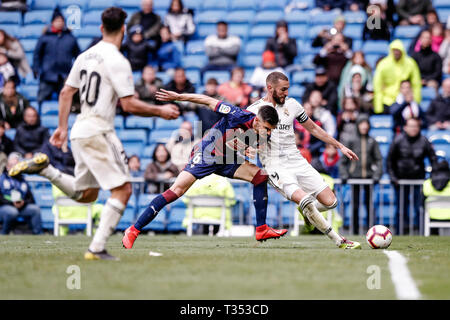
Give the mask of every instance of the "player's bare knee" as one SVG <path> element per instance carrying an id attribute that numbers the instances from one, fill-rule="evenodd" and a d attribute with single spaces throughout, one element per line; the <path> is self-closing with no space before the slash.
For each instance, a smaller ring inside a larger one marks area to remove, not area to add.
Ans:
<path id="1" fill-rule="evenodd" d="M 177 185 L 173 185 L 175 186 L 171 186 L 169 190 L 170 190 L 176 194 L 176 196 L 181 197 L 187 190 L 188 189 L 183 186 Z"/>
<path id="2" fill-rule="evenodd" d="M 100 189 L 88 189 L 83 191 L 83 194 L 81 198 L 77 200 L 78 202 L 85 203 L 90 203 L 96 201 L 98 196 L 99 190 Z"/>

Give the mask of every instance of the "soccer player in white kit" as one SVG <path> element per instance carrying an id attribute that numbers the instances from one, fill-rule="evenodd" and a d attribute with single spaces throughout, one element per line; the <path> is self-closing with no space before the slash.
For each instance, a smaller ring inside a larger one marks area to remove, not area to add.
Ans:
<path id="1" fill-rule="evenodd" d="M 274 107 L 277 111 L 280 119 L 277 128 L 273 130 L 267 148 L 258 150 L 261 162 L 269 176 L 269 183 L 280 192 L 283 196 L 299 205 L 299 210 L 305 219 L 305 223 L 314 225 L 319 230 L 330 238 L 338 247 L 348 249 L 361 249 L 360 244 L 346 239 L 335 232 L 319 211 L 327 211 L 337 207 L 337 199 L 332 191 L 320 175 L 303 157 L 295 145 L 294 122 L 295 118 L 313 135 L 326 143 L 333 145 L 351 160 L 358 160 L 356 154 L 328 134 L 308 117 L 303 108 L 294 98 L 288 98 L 289 80 L 282 72 L 273 72 L 266 78 L 267 95 L 247 108 L 250 112 L 257 113 L 260 107 L 267 105 Z"/>
<path id="2" fill-rule="evenodd" d="M 178 108 L 174 105 L 157 106 L 144 103 L 133 96 L 135 92 L 131 67 L 129 62 L 119 51 L 124 36 L 126 12 L 116 7 L 110 7 L 103 12 L 101 30 L 104 38 L 97 44 L 78 56 L 71 70 L 67 80 L 59 96 L 59 124 L 49 141 L 58 148 L 67 140 L 68 128 L 68 119 L 73 96 L 79 90 L 81 110 L 71 130 L 70 138 L 75 164 L 75 176 L 66 175 L 50 165 L 47 155 L 41 153 L 35 155 L 32 159 L 21 162 L 11 169 L 10 174 L 15 175 L 23 173 L 37 173 L 47 178 L 71 198 L 79 202 L 88 203 L 96 200 L 100 188 L 111 191 L 111 196 L 106 202 L 101 215 L 99 226 L 85 256 L 86 260 L 119 260 L 106 252 L 105 246 L 108 238 L 114 230 L 122 216 L 132 191 L 126 154 L 114 130 L 114 121 L 117 103 L 119 98 L 124 111 L 143 116 L 159 116 L 166 119 L 176 119 L 179 115 Z"/>

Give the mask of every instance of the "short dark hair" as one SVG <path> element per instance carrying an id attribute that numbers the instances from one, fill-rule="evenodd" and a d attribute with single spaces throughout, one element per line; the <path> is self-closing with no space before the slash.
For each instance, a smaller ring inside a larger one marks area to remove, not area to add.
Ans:
<path id="1" fill-rule="evenodd" d="M 217 22 L 217 25 L 222 25 L 220 24 L 227 26 L 228 26 L 228 23 L 222 20 L 221 20 Z"/>
<path id="2" fill-rule="evenodd" d="M 122 27 L 127 17 L 127 13 L 122 9 L 117 7 L 109 7 L 103 11 L 101 18 L 104 30 L 108 33 L 115 33 L 119 31 Z"/>
<path id="3" fill-rule="evenodd" d="M 276 84 L 280 80 L 288 81 L 288 77 L 284 74 L 276 71 L 269 74 L 266 79 L 266 84 Z"/>
<path id="4" fill-rule="evenodd" d="M 411 81 L 408 79 L 404 79 L 406 80 L 402 80 L 400 84 L 400 87 L 403 83 L 407 83 L 411 85 Z"/>
<path id="5" fill-rule="evenodd" d="M 262 121 L 267 122 L 272 125 L 275 126 L 279 121 L 278 113 L 277 112 L 275 108 L 267 105 L 265 105 L 260 108 L 258 112 L 258 116 L 260 117 Z"/>

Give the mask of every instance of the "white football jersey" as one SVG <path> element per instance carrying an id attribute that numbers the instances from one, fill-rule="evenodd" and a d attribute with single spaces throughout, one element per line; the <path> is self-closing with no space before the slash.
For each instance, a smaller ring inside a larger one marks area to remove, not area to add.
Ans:
<path id="1" fill-rule="evenodd" d="M 268 146 L 259 151 L 259 156 L 262 163 L 265 166 L 271 163 L 277 163 L 288 160 L 292 158 L 303 158 L 296 146 L 294 130 L 294 119 L 299 119 L 300 123 L 307 121 L 308 117 L 303 107 L 294 98 L 286 98 L 284 105 L 276 105 L 276 109 L 279 117 L 279 121 L 276 129 L 272 130 Z M 257 114 L 260 108 L 265 105 L 273 106 L 271 103 L 260 99 L 246 109 L 256 114 Z"/>
<path id="2" fill-rule="evenodd" d="M 110 131 L 114 131 L 114 120 L 118 98 L 129 96 L 134 94 L 134 85 L 131 67 L 129 62 L 122 54 L 114 44 L 103 41 L 100 42 L 79 55 L 75 61 L 67 80 L 66 84 L 79 90 L 81 105 L 81 112 L 78 116 L 71 130 L 71 139 L 80 138 L 87 138 Z"/>

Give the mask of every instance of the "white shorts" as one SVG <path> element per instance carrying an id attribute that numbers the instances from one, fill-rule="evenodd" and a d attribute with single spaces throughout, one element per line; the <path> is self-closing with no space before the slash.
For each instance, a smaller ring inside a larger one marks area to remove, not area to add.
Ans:
<path id="1" fill-rule="evenodd" d="M 118 138 L 114 131 L 86 138 L 71 139 L 71 145 L 75 162 L 75 190 L 80 191 L 92 188 L 101 188 L 105 190 L 110 190 L 120 186 L 130 181 L 130 176 L 125 152 L 121 142 Z"/>
<path id="2" fill-rule="evenodd" d="M 304 158 L 300 158 L 293 160 L 287 158 L 285 162 L 271 163 L 264 167 L 269 175 L 269 183 L 287 198 L 289 201 L 295 191 L 300 188 L 305 192 L 315 197 L 328 186 L 318 171 L 313 168 Z"/>

